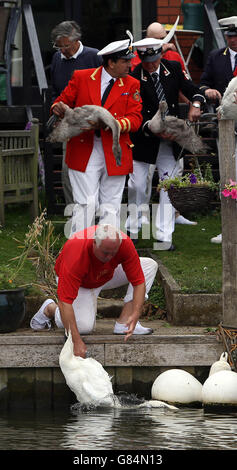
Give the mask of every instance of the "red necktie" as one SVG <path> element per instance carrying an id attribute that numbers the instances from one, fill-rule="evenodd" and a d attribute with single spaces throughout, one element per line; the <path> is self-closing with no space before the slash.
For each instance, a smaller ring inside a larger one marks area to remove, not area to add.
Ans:
<path id="1" fill-rule="evenodd" d="M 234 78 L 236 75 L 237 77 L 237 53 L 235 56 L 235 67 L 233 73 Z"/>

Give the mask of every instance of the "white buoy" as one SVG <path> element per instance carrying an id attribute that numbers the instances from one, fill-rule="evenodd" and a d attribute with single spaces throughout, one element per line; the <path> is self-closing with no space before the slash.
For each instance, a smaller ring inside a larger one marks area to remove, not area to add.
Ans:
<path id="1" fill-rule="evenodd" d="M 170 403 L 179 405 L 188 405 L 201 404 L 202 398 L 202 386 L 200 382 L 194 377 L 189 373 L 183 370 L 179 369 L 171 369 L 162 373 L 157 377 L 152 386 L 151 395 L 153 399 L 158 400 L 164 401 Z"/>
<path id="2" fill-rule="evenodd" d="M 227 361 L 228 359 L 228 354 L 227 352 L 223 352 L 220 357 L 219 361 L 217 361 L 214 363 L 212 365 L 209 372 L 209 376 L 213 375 L 213 374 L 218 372 L 222 370 L 231 370 L 231 367 Z"/>
<path id="3" fill-rule="evenodd" d="M 202 400 L 204 405 L 215 406 L 223 406 L 227 405 L 232 407 L 237 407 L 237 373 L 232 371 L 227 370 L 223 370 L 211 375 L 207 379 L 203 385 L 202 392 Z"/>

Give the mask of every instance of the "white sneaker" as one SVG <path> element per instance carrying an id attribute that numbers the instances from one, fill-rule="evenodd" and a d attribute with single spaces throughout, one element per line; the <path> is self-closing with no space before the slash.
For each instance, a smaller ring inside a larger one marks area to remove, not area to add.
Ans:
<path id="1" fill-rule="evenodd" d="M 41 330 L 45 328 L 47 326 L 48 329 L 52 328 L 51 327 L 51 322 L 49 318 L 44 314 L 44 311 L 47 305 L 51 303 L 54 303 L 54 300 L 50 299 L 47 299 L 42 305 L 40 309 L 38 311 L 32 318 L 30 323 L 30 327 L 35 330 Z"/>
<path id="2" fill-rule="evenodd" d="M 147 216 L 145 215 L 144 214 L 141 218 L 141 225 L 149 225 L 150 223 L 150 221 L 149 221 Z"/>
<path id="3" fill-rule="evenodd" d="M 152 328 L 147 328 L 142 326 L 139 321 L 138 321 L 135 328 L 133 332 L 134 335 L 146 335 L 154 333 Z M 123 324 L 116 322 L 115 325 L 114 330 L 114 334 L 126 334 L 128 329 L 125 324 Z"/>
<path id="4" fill-rule="evenodd" d="M 222 243 L 222 234 L 220 234 L 215 237 L 211 238 L 211 243 L 220 244 Z"/>
<path id="5" fill-rule="evenodd" d="M 197 222 L 195 221 L 191 221 L 185 218 L 181 215 L 179 215 L 179 216 L 175 218 L 175 223 L 177 224 L 192 225 L 197 225 Z"/>

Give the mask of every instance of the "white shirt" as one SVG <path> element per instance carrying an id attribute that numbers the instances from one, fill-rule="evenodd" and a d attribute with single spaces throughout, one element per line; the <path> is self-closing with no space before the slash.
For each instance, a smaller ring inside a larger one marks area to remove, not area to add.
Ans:
<path id="1" fill-rule="evenodd" d="M 77 58 L 79 54 L 81 54 L 83 50 L 83 45 L 80 41 L 80 45 L 78 49 L 74 55 L 69 58 L 67 57 L 62 53 L 61 54 L 61 59 L 64 59 L 69 60 L 73 58 Z"/>
<path id="2" fill-rule="evenodd" d="M 235 57 L 237 54 L 237 52 L 232 50 L 232 49 L 229 48 L 230 56 L 231 63 L 233 72 L 235 68 Z"/>
<path id="3" fill-rule="evenodd" d="M 101 97 L 102 97 L 105 90 L 109 84 L 109 83 L 112 77 L 115 82 L 117 80 L 109 74 L 105 69 L 103 66 L 102 70 L 101 79 Z"/>

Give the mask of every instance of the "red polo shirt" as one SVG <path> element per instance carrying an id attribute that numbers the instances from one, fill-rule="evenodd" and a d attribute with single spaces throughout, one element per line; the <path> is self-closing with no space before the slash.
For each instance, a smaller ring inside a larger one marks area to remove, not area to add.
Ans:
<path id="1" fill-rule="evenodd" d="M 56 273 L 59 278 L 58 285 L 58 296 L 61 301 L 71 304 L 77 296 L 79 287 L 82 287 L 90 289 L 99 287 L 103 285 L 111 279 L 117 266 L 121 264 L 125 272 L 129 282 L 134 286 L 144 283 L 144 275 L 141 266 L 138 254 L 130 238 L 122 232 L 122 241 L 118 251 L 114 257 L 109 262 L 103 263 L 93 254 L 93 243 L 96 226 L 87 228 L 73 235 L 73 237 L 66 242 L 56 261 L 55 268 Z"/>

